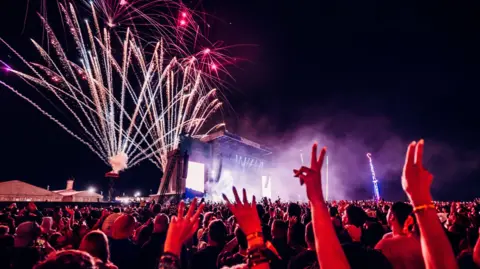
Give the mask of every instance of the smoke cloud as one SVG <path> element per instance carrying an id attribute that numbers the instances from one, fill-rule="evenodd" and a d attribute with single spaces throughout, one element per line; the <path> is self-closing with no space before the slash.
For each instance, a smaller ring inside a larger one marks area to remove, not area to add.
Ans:
<path id="1" fill-rule="evenodd" d="M 424 164 L 435 176 L 432 188 L 433 194 L 445 192 L 445 187 L 450 185 L 457 180 L 468 176 L 480 163 L 480 157 L 476 152 L 462 150 L 451 145 L 424 137 L 402 137 L 396 133 L 387 118 L 381 117 L 365 117 L 348 114 L 338 114 L 320 122 L 299 123 L 300 126 L 289 131 L 279 131 L 277 126 L 269 118 L 251 119 L 242 119 L 232 131 L 249 139 L 267 146 L 273 150 L 270 173 L 272 177 L 272 196 L 290 200 L 305 199 L 305 190 L 293 176 L 292 169 L 301 167 L 301 154 L 306 165 L 310 160 L 311 146 L 316 140 L 320 146 L 327 146 L 327 153 L 329 160 L 329 200 L 345 199 L 349 200 L 368 199 L 373 198 L 373 186 L 369 163 L 366 153 L 371 152 L 377 180 L 379 179 L 380 195 L 387 200 L 404 200 L 406 197 L 401 187 L 401 172 L 404 162 L 407 146 L 412 140 L 425 139 Z M 326 163 L 324 164 L 323 173 L 324 195 L 326 191 L 325 178 Z"/>

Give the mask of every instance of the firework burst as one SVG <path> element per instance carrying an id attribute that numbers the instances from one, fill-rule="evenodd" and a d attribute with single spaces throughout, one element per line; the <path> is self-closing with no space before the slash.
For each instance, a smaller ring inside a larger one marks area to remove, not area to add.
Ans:
<path id="1" fill-rule="evenodd" d="M 167 45 L 170 39 L 142 45 L 142 40 L 129 28 L 122 34 L 107 28 L 101 28 L 95 7 L 92 11 L 93 22 L 79 20 L 74 6 L 59 4 L 68 31 L 76 46 L 79 61 L 70 60 L 67 52 L 44 17 L 40 15 L 52 50 L 49 54 L 37 41 L 31 41 L 43 59 L 44 63 L 29 62 L 18 52 L 4 40 L 0 39 L 25 65 L 29 71 L 25 72 L 6 66 L 5 70 L 18 76 L 30 85 L 44 90 L 54 99 L 59 102 L 67 113 L 74 119 L 75 124 L 82 132 L 73 132 L 74 128 L 67 126 L 24 94 L 1 80 L 0 84 L 27 101 L 71 135 L 88 147 L 117 173 L 146 159 L 150 159 L 161 168 L 165 168 L 168 152 L 178 147 L 180 135 L 202 136 L 224 124 L 218 124 L 206 132 L 203 127 L 212 114 L 219 110 L 222 104 L 216 97 L 216 90 L 209 90 L 210 82 L 204 75 L 195 56 L 180 58 L 168 53 L 171 46 Z M 120 7 L 131 4 L 125 1 L 119 2 Z"/>

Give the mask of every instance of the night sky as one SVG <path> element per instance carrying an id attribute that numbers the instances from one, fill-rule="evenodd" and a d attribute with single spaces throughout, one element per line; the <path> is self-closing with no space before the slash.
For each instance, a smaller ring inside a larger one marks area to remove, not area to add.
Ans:
<path id="1" fill-rule="evenodd" d="M 375 133 L 385 133 L 384 127 L 399 140 L 407 142 L 425 137 L 427 152 L 429 140 L 449 148 L 442 162 L 431 161 L 429 169 L 443 171 L 440 166 L 450 166 L 448 178 L 440 176 L 442 184 L 434 190 L 434 195 L 440 199 L 467 199 L 478 197 L 480 168 L 480 112 L 479 108 L 480 68 L 480 1 L 472 1 L 357 1 L 207 0 L 202 3 L 202 9 L 209 14 L 210 40 L 223 40 L 228 45 L 241 45 L 230 52 L 248 60 L 228 69 L 235 80 L 227 80 L 229 89 L 222 89 L 229 103 L 224 112 L 228 130 L 272 147 L 278 152 L 282 152 L 284 138 L 295 139 L 295 131 L 308 126 L 322 125 L 322 132 L 328 131 L 331 138 L 353 136 L 355 141 L 362 141 L 373 150 L 382 146 L 385 135 L 375 138 Z M 0 133 L 1 162 L 0 181 L 18 179 L 43 187 L 50 185 L 53 190 L 63 188 L 68 177 L 75 177 L 78 190 L 93 185 L 106 190 L 106 182 L 103 175 L 110 169 L 85 147 L 29 105 L 5 88 L 0 88 L 0 119 L 2 126 Z M 26 0 L 3 0 L 0 4 L 0 36 L 28 57 L 33 47 L 29 41 L 29 37 L 41 38 L 42 29 L 34 11 L 36 0 L 32 2 L 25 30 L 22 34 Z M 121 174 L 117 187 L 121 190 L 149 192 L 158 188 L 160 172 L 153 164 L 145 162 Z M 385 173 L 384 177 L 393 177 L 382 187 L 388 194 L 385 199 L 402 197 L 399 174 Z M 7 74 L 1 73 L 0 79 L 21 87 L 20 91 L 35 91 Z M 371 189 L 368 176 L 357 187 L 361 193 Z M 3 45 L 0 49 L 0 61 L 13 62 Z M 49 9 L 49 16 L 57 16 L 54 6 Z M 396 154 L 403 155 L 407 143 Z M 362 138 L 368 132 L 369 142 Z M 399 169 L 403 163 L 394 163 Z M 362 157 L 366 152 L 358 152 Z M 472 165 L 460 165 L 466 162 Z"/>

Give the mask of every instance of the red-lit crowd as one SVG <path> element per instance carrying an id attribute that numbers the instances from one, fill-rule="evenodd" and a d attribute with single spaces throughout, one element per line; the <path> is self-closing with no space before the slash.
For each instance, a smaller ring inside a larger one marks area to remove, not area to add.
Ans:
<path id="1" fill-rule="evenodd" d="M 402 202 L 348 201 L 326 202 L 322 196 L 321 171 L 326 148 L 317 153 L 317 145 L 312 146 L 311 165 L 292 170 L 299 184 L 305 185 L 309 203 L 289 203 L 249 197 L 245 190 L 239 194 L 234 187 L 232 201 L 224 195 L 225 203 L 200 203 L 195 199 L 188 203 L 169 204 L 151 203 L 137 206 L 81 207 L 38 208 L 33 202 L 20 209 L 15 203 L 1 210 L 0 219 L 0 268 L 8 269 L 31 268 L 43 269 L 50 268 L 128 269 L 155 268 L 253 268 L 257 269 L 276 268 L 302 269 L 307 268 L 373 268 L 413 269 L 418 268 L 480 268 L 480 243 L 478 239 L 480 222 L 480 201 L 462 203 L 450 202 L 434 203 L 430 193 L 430 187 L 433 177 L 422 165 L 424 141 L 408 145 L 402 179 L 402 186 L 409 199 L 408 203 Z"/>

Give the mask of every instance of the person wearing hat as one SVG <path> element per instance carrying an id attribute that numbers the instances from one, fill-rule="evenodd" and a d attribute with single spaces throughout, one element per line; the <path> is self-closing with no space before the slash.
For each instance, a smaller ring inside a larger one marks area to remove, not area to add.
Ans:
<path id="1" fill-rule="evenodd" d="M 111 238 L 110 243 L 111 261 L 121 269 L 126 268 L 134 268 L 139 265 L 137 260 L 139 253 L 139 249 L 130 239 L 133 235 L 135 227 L 135 219 L 132 215 L 123 214 L 116 219 L 111 227 Z"/>
<path id="2" fill-rule="evenodd" d="M 11 268 L 32 268 L 39 261 L 43 259 L 44 255 L 43 250 L 35 245 L 37 240 L 41 233 L 41 229 L 37 223 L 28 221 L 29 222 L 24 222 L 19 225 L 16 230 L 14 240 L 14 247 L 13 252 L 11 258 Z"/>

